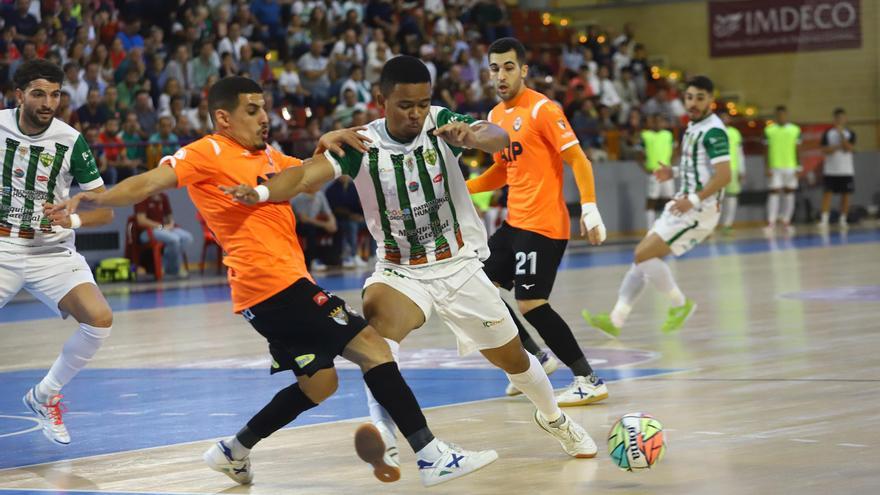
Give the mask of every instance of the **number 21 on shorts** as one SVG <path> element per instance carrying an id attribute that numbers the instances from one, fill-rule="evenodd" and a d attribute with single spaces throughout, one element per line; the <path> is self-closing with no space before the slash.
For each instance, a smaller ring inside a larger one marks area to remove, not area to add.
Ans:
<path id="1" fill-rule="evenodd" d="M 515 253 L 516 262 L 515 271 L 515 275 L 534 275 L 536 272 L 536 267 L 537 255 L 535 251 L 528 252 L 528 253 L 520 251 Z"/>

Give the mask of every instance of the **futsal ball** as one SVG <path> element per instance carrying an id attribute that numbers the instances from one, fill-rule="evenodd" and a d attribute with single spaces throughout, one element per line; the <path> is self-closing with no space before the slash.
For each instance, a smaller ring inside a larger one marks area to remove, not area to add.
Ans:
<path id="1" fill-rule="evenodd" d="M 643 413 L 631 413 L 623 416 L 614 423 L 610 430 L 608 438 L 608 451 L 613 462 L 621 469 L 628 471 L 638 470 L 650 468 L 661 460 L 666 450 L 665 439 L 662 423 L 649 414 Z"/>

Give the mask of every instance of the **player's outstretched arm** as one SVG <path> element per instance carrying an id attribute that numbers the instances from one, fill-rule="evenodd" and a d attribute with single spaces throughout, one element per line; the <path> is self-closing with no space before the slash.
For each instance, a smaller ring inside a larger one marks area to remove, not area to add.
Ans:
<path id="1" fill-rule="evenodd" d="M 461 121 L 448 123 L 434 130 L 434 134 L 446 141 L 449 145 L 461 148 L 478 149 L 485 152 L 494 154 L 509 146 L 509 137 L 506 131 L 497 125 L 484 121 L 479 122 L 471 125 Z"/>
<path id="2" fill-rule="evenodd" d="M 507 181 L 507 175 L 506 164 L 495 161 L 491 167 L 478 176 L 466 181 L 469 193 L 472 194 L 499 189 L 505 185 Z"/>
<path id="3" fill-rule="evenodd" d="M 140 202 L 152 195 L 166 189 L 176 188 L 177 184 L 177 176 L 172 168 L 168 166 L 159 166 L 152 170 L 126 179 L 110 189 L 105 191 L 93 191 L 81 192 L 68 201 L 67 208 L 73 214 L 81 204 L 90 204 L 96 206 L 123 206 L 132 205 Z"/>
<path id="4" fill-rule="evenodd" d="M 325 156 L 319 155 L 305 160 L 302 166 L 286 168 L 264 184 L 253 187 L 243 184 L 236 186 L 220 186 L 220 189 L 229 195 L 236 201 L 250 205 L 262 202 L 283 202 L 288 201 L 302 192 L 313 192 L 335 177 L 335 169 Z"/>
<path id="5" fill-rule="evenodd" d="M 67 202 L 62 202 L 57 204 L 47 203 L 43 203 L 44 215 L 50 220 L 50 224 L 54 226 L 60 226 L 64 228 L 73 228 L 97 226 L 108 224 L 113 220 L 114 215 L 112 208 L 98 208 L 77 214 L 68 208 Z M 89 192 L 102 193 L 107 189 L 103 186 L 101 186 Z"/>
<path id="6" fill-rule="evenodd" d="M 594 245 L 602 244 L 606 237 L 606 230 L 596 204 L 595 184 L 592 166 L 579 144 L 569 147 L 562 152 L 562 159 L 571 166 L 580 195 L 582 210 L 580 226 L 581 236 L 586 235 L 590 243 Z"/>

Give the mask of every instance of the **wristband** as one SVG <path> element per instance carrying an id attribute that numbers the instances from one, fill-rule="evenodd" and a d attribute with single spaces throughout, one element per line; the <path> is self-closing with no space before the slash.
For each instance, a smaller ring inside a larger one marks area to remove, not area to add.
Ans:
<path id="1" fill-rule="evenodd" d="M 257 185 L 254 190 L 258 196 L 258 202 L 266 202 L 269 198 L 270 193 L 268 188 L 264 185 Z"/>
<path id="2" fill-rule="evenodd" d="M 71 223 L 70 229 L 77 229 L 81 227 L 82 225 L 82 221 L 80 217 L 77 213 L 69 214 L 69 218 Z"/>
<path id="3" fill-rule="evenodd" d="M 699 208 L 701 201 L 699 197 L 696 193 L 690 193 L 687 197 L 688 201 L 692 204 L 693 208 Z"/>

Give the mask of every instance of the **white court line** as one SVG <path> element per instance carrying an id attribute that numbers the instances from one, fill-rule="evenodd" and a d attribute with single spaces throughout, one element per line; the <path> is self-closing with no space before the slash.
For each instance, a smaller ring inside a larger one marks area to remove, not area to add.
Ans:
<path id="1" fill-rule="evenodd" d="M 695 431 L 694 434 L 700 434 L 704 435 L 719 436 L 724 435 L 726 434 L 722 432 L 710 431 Z"/>
<path id="2" fill-rule="evenodd" d="M 33 417 L 25 416 L 0 415 L 0 418 L 15 419 L 19 419 L 31 421 L 36 422 L 35 426 L 25 430 L 18 431 L 2 434 L 0 434 L 0 438 L 4 438 L 29 433 L 33 431 L 41 430 L 41 425 L 39 419 Z"/>
<path id="3" fill-rule="evenodd" d="M 529 424 L 533 421 L 516 420 L 505 420 L 504 423 L 509 424 Z"/>
<path id="4" fill-rule="evenodd" d="M 791 438 L 793 439 L 788 439 L 791 441 L 801 443 L 818 443 L 818 440 L 810 439 Z"/>
<path id="5" fill-rule="evenodd" d="M 845 447 L 860 448 L 865 448 L 869 446 L 867 445 L 861 444 L 847 443 L 838 443 L 837 446 Z"/>
<path id="6" fill-rule="evenodd" d="M 216 416 L 227 417 L 236 416 L 239 414 L 235 413 L 210 413 L 209 416 Z"/>
<path id="7" fill-rule="evenodd" d="M 217 436 L 219 437 L 208 438 L 173 444 L 169 444 L 115 452 L 62 459 L 0 469 L 0 473 L 12 470 L 29 468 L 38 466 L 55 464 L 62 462 L 68 462 L 100 458 L 125 454 L 149 451 L 173 447 L 219 441 L 228 438 L 227 436 Z M 294 426 L 285 428 L 282 430 L 295 430 L 319 427 L 332 424 L 355 423 L 369 420 L 368 415 L 354 418 L 342 419 L 315 424 Z M 422 411 L 429 411 L 495 401 L 504 401 L 512 399 L 506 396 L 496 397 L 423 408 Z M 695 371 L 690 369 L 684 369 L 659 373 L 650 376 L 654 377 L 685 372 Z M 644 377 L 628 377 L 613 381 L 615 383 L 636 380 Z M 205 495 L 202 493 L 190 493 L 184 492 L 174 493 L 166 492 L 170 495 Z M 160 415 L 184 415 L 187 413 L 160 413 Z M 58 492 L 58 489 L 42 489 L 40 491 Z M 129 493 L 137 493 L 154 494 L 155 492 L 133 492 Z M 76 490 L 67 490 L 72 493 Z M 139 312 L 148 310 L 135 310 Z M 0 491 L 6 490 L 0 487 Z"/>
<path id="8" fill-rule="evenodd" d="M 461 418 L 457 420 L 457 422 L 461 422 L 480 423 L 485 421 L 483 419 L 475 418 Z"/>
<path id="9" fill-rule="evenodd" d="M 144 414 L 143 412 L 131 411 L 117 411 L 113 412 L 110 412 L 111 415 L 130 416 L 140 415 Z"/>
<path id="10" fill-rule="evenodd" d="M 118 397 L 122 398 L 137 397 L 140 395 L 137 393 L 129 393 L 127 394 L 122 394 Z"/>

